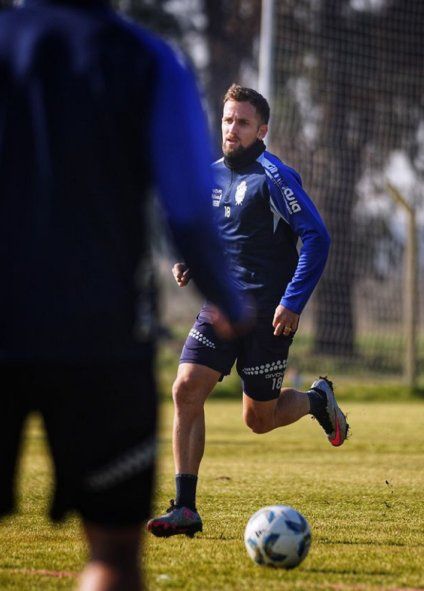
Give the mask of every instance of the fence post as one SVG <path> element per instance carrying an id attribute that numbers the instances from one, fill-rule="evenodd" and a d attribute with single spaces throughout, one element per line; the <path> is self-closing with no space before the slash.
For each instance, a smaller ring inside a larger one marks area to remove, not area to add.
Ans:
<path id="1" fill-rule="evenodd" d="M 275 11 L 274 0 L 262 0 L 260 40 L 259 53 L 258 89 L 268 101 L 272 112 L 273 102 L 273 92 L 272 77 L 273 59 L 274 37 L 274 17 Z"/>
<path id="2" fill-rule="evenodd" d="M 407 233 L 405 253 L 405 265 L 404 270 L 405 292 L 403 314 L 405 341 L 404 376 L 407 383 L 411 390 L 415 389 L 417 384 L 417 338 L 418 316 L 418 251 L 417 228 L 416 213 L 415 209 L 392 184 L 387 183 L 387 188 L 391 197 L 397 203 L 403 208 L 407 215 Z"/>

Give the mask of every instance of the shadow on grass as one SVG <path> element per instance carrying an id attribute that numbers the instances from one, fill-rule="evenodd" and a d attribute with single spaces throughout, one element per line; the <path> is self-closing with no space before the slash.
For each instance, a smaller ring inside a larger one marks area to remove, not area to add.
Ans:
<path id="1" fill-rule="evenodd" d="M 337 541 L 331 540 L 320 540 L 320 543 L 326 545 L 335 545 L 335 546 L 339 545 L 366 546 L 371 546 L 375 547 L 375 541 L 363 541 L 341 540 Z M 406 543 L 396 542 L 383 542 L 385 543 L 380 542 L 378 546 L 391 547 L 410 547 L 410 544 Z M 419 547 L 424 547 L 424 543 L 414 543 L 414 548 Z"/>
<path id="2" fill-rule="evenodd" d="M 235 440 L 236 439 L 228 440 L 212 440 L 212 439 L 207 442 L 208 447 L 215 446 L 225 446 L 248 447 L 257 447 L 256 441 L 243 441 L 239 439 Z M 159 440 L 159 444 L 168 444 L 172 443 L 172 437 L 166 438 L 162 438 L 162 436 Z"/>
<path id="3" fill-rule="evenodd" d="M 362 570 L 350 569 L 352 570 L 345 569 L 323 568 L 310 568 L 306 567 L 302 570 L 309 573 L 321 574 L 346 575 L 350 576 L 355 575 L 364 576 L 362 575 L 375 576 L 391 576 L 392 573 L 387 571 L 360 569 Z"/>

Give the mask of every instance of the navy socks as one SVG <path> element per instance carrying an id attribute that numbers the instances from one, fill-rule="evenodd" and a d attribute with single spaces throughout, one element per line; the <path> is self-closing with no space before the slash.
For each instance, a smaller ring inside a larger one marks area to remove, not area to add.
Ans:
<path id="1" fill-rule="evenodd" d="M 198 476 L 193 474 L 176 474 L 175 478 L 176 484 L 176 497 L 175 504 L 178 506 L 182 506 L 187 507 L 196 512 L 196 491 Z"/>
<path id="2" fill-rule="evenodd" d="M 310 389 L 307 393 L 310 403 L 310 413 L 316 418 L 327 434 L 332 433 L 333 429 L 326 408 L 327 403 L 327 399 L 325 393 L 314 389 Z"/>

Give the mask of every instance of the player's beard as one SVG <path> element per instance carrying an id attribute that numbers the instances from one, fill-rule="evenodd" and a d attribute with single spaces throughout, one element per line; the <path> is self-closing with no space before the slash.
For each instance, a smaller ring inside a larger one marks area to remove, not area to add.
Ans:
<path id="1" fill-rule="evenodd" d="M 243 154 L 248 148 L 243 147 L 241 144 L 238 146 L 234 148 L 230 149 L 226 149 L 225 144 L 225 140 L 222 145 L 222 151 L 224 155 L 224 156 L 234 158 L 232 157 L 237 157 Z"/>

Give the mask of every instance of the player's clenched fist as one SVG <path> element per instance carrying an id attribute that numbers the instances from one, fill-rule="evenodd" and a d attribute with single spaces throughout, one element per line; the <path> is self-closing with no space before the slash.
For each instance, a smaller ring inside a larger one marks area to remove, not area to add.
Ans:
<path id="1" fill-rule="evenodd" d="M 173 275 L 179 287 L 183 287 L 187 285 L 191 278 L 190 270 L 185 263 L 177 263 L 173 266 L 172 271 Z"/>
<path id="2" fill-rule="evenodd" d="M 295 313 L 281 305 L 278 305 L 275 311 L 273 320 L 274 334 L 275 336 L 279 336 L 282 334 L 285 336 L 289 336 L 293 335 L 296 331 L 298 327 L 299 319 L 299 315 Z"/>

